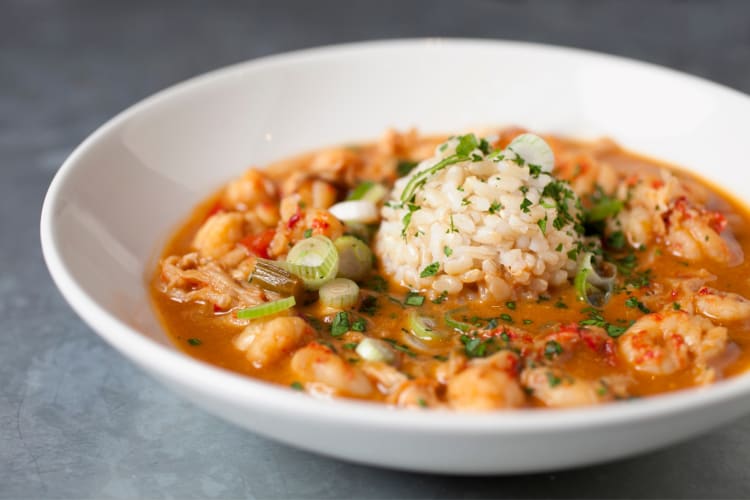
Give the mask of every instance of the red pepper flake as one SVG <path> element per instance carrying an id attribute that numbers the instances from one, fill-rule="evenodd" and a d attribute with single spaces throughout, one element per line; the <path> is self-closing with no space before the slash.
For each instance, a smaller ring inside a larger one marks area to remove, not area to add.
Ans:
<path id="1" fill-rule="evenodd" d="M 721 233 L 726 227 L 728 223 L 727 222 L 726 217 L 722 214 L 718 212 L 711 212 L 711 218 L 709 222 L 709 226 L 717 233 Z"/>
<path id="2" fill-rule="evenodd" d="M 299 209 L 296 213 L 292 215 L 287 223 L 287 228 L 291 229 L 303 218 Z"/>
<path id="3" fill-rule="evenodd" d="M 660 179 L 655 179 L 657 180 L 653 180 L 651 183 L 652 188 L 657 189 L 658 189 L 664 186 L 664 182 L 661 180 Z"/>

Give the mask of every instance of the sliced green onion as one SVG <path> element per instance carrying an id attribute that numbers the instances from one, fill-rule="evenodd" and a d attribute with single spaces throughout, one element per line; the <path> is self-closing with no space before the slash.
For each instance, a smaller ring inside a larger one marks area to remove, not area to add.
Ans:
<path id="1" fill-rule="evenodd" d="M 467 160 L 467 156 L 461 156 L 456 154 L 443 159 L 428 169 L 422 170 L 413 175 L 402 192 L 400 199 L 403 202 L 409 202 L 417 189 L 427 181 L 427 179 L 439 171 L 442 170 L 448 166 Z"/>
<path id="2" fill-rule="evenodd" d="M 339 262 L 338 253 L 333 243 L 326 236 L 317 235 L 297 242 L 287 255 L 286 266 L 288 270 L 302 279 L 306 288 L 313 290 L 317 290 L 325 283 L 333 279 L 338 272 Z"/>
<path id="3" fill-rule="evenodd" d="M 254 269 L 248 281 L 257 284 L 264 289 L 276 292 L 283 296 L 290 296 L 301 297 L 304 291 L 303 281 L 283 267 L 283 263 L 278 263 L 263 259 L 257 259 Z"/>
<path id="4" fill-rule="evenodd" d="M 285 298 L 261 304 L 248 308 L 242 309 L 237 311 L 236 315 L 238 319 L 255 319 L 275 314 L 295 306 L 296 302 L 294 295 Z"/>
<path id="5" fill-rule="evenodd" d="M 339 263 L 338 276 L 355 280 L 361 280 L 369 274 L 373 266 L 373 254 L 369 247 L 359 239 L 353 236 L 342 236 L 335 240 L 334 245 L 338 252 L 339 258 Z"/>
<path id="6" fill-rule="evenodd" d="M 359 287 L 354 281 L 344 278 L 338 278 L 323 284 L 319 290 L 319 296 L 320 300 L 325 306 L 343 309 L 353 306 L 358 301 L 359 295 Z"/>
<path id="7" fill-rule="evenodd" d="M 364 338 L 356 347 L 355 352 L 362 358 L 368 361 L 391 363 L 395 361 L 395 354 L 392 348 L 386 342 L 371 338 Z"/>
<path id="8" fill-rule="evenodd" d="M 388 193 L 387 188 L 381 184 L 370 181 L 364 181 L 357 186 L 349 195 L 347 198 L 348 201 L 363 200 L 372 202 L 376 204 L 383 200 Z"/>
<path id="9" fill-rule="evenodd" d="M 605 275 L 599 274 L 592 263 L 593 253 L 587 252 L 582 257 L 574 281 L 574 286 L 579 300 L 583 300 L 593 307 L 601 307 L 605 305 L 609 299 L 614 286 L 617 270 L 616 266 L 607 262 L 602 263 L 602 268 L 606 267 Z"/>
<path id="10" fill-rule="evenodd" d="M 593 206 L 585 210 L 586 222 L 597 222 L 602 221 L 610 217 L 613 217 L 619 213 L 624 206 L 623 201 L 613 197 L 606 196 L 602 196 Z"/>
<path id="11" fill-rule="evenodd" d="M 436 329 L 435 321 L 431 318 L 421 316 L 414 310 L 409 311 L 408 319 L 409 329 L 412 335 L 413 335 L 421 340 L 428 341 L 441 340 L 446 338 L 446 333 Z"/>
<path id="12" fill-rule="evenodd" d="M 506 148 L 506 151 L 510 151 L 522 159 L 527 165 L 540 167 L 541 171 L 548 172 L 552 171 L 554 164 L 554 155 L 548 144 L 540 137 L 534 134 L 529 133 L 525 133 L 514 138 Z"/>
<path id="13" fill-rule="evenodd" d="M 453 319 L 451 315 L 464 309 L 465 308 L 457 308 L 449 311 L 445 313 L 444 318 L 445 323 L 450 327 L 465 333 L 471 330 L 474 327 L 470 324 Z"/>
<path id="14" fill-rule="evenodd" d="M 379 221 L 379 209 L 373 201 L 365 200 L 352 200 L 340 202 L 328 208 L 328 211 L 338 219 L 345 221 L 352 221 L 364 223 L 373 223 Z"/>

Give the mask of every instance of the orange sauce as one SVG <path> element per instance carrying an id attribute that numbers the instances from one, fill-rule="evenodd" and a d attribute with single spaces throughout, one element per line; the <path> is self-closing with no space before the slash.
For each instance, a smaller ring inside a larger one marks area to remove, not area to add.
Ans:
<path id="1" fill-rule="evenodd" d="M 367 336 L 391 339 L 402 353 L 401 371 L 412 377 L 432 376 L 435 369 L 450 352 L 465 349 L 459 335 L 420 351 L 413 346 L 402 329 L 408 329 L 406 314 L 409 309 L 417 309 L 420 315 L 441 318 L 449 311 L 461 308 L 452 318 L 459 320 L 479 322 L 488 331 L 500 332 L 505 326 L 511 331 L 521 329 L 533 337 L 548 333 L 555 324 L 575 324 L 590 317 L 585 305 L 577 299 L 572 286 L 552 291 L 541 301 L 516 300 L 508 303 L 488 303 L 475 300 L 475 292 L 470 291 L 436 305 L 426 297 L 423 305 L 416 308 L 402 304 L 408 290 L 389 282 L 387 291 L 366 293 L 376 297 L 375 313 L 355 307 L 351 317 L 365 319 Z M 296 382 L 288 357 L 268 368 L 257 370 L 231 342 L 241 328 L 217 320 L 213 308 L 204 304 L 175 302 L 159 290 L 160 275 L 156 271 L 149 286 L 153 304 L 166 330 L 176 345 L 190 356 L 231 371 L 285 385 Z M 694 384 L 689 370 L 666 376 L 653 376 L 632 370 L 619 356 L 604 356 L 594 350 L 583 349 L 563 364 L 563 369 L 575 377 L 596 378 L 617 374 L 625 374 L 635 379 L 629 390 L 633 396 L 641 396 L 681 389 Z M 662 283 L 691 269 L 703 268 L 719 278 L 710 286 L 750 298 L 750 258 L 735 267 L 726 267 L 710 261 L 688 263 L 654 246 L 635 253 L 640 263 L 650 259 L 648 280 L 652 283 Z M 172 237 L 164 249 L 163 256 L 180 255 L 191 251 L 191 241 L 217 199 L 215 195 L 199 205 Z M 747 370 L 750 360 L 750 323 L 728 323 L 732 357 L 723 369 L 724 376 L 732 376 Z M 749 214 L 745 206 L 713 186 L 708 186 L 716 204 L 737 216 L 732 229 L 746 256 L 750 255 Z M 637 172 L 641 169 L 668 168 L 705 186 L 705 182 L 679 169 L 615 148 L 601 158 L 618 168 Z M 631 295 L 624 293 L 615 294 L 604 309 L 603 316 L 609 324 L 625 327 L 645 313 L 625 304 L 631 296 L 641 300 L 645 291 L 635 290 Z M 351 332 L 339 337 L 331 337 L 327 323 L 331 318 L 317 318 L 320 328 L 317 335 L 320 340 L 354 363 L 358 361 L 352 350 L 353 339 Z M 283 163 L 287 170 L 305 165 L 311 156 L 304 155 Z M 319 307 L 314 304 L 297 308 L 300 315 L 316 318 Z M 193 345 L 189 339 L 199 339 L 200 345 Z M 496 336 L 496 345 L 503 345 L 503 340 Z"/>

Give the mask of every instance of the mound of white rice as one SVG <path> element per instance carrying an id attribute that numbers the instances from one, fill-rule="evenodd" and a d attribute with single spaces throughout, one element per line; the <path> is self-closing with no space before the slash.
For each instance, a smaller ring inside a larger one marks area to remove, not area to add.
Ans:
<path id="1" fill-rule="evenodd" d="M 402 193 L 411 179 L 456 153 L 459 138 L 454 138 L 438 148 L 434 156 L 422 162 L 407 176 L 398 180 L 381 213 L 383 220 L 376 238 L 375 249 L 387 273 L 405 286 L 434 297 L 446 292 L 451 295 L 461 292 L 465 286 L 476 287 L 482 299 L 504 300 L 517 297 L 535 297 L 552 287 L 566 282 L 576 270 L 576 250 L 580 247 L 581 237 L 576 230 L 579 215 L 577 199 L 567 185 L 507 150 L 503 156 L 489 152 L 487 148 L 477 147 L 466 160 L 451 165 L 427 177 L 425 182 L 415 190 L 413 200 L 401 201 Z"/>

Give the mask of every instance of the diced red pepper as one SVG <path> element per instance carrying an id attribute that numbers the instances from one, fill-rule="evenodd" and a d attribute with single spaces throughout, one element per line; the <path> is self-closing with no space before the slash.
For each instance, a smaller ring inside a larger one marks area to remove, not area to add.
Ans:
<path id="1" fill-rule="evenodd" d="M 248 236 L 241 240 L 239 243 L 247 248 L 251 252 L 261 258 L 269 258 L 268 248 L 275 235 L 275 229 L 269 229 L 260 233 Z"/>

